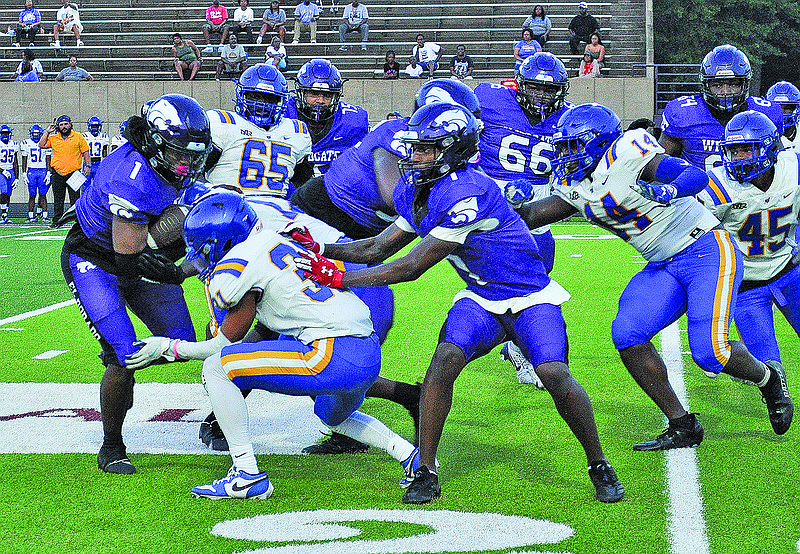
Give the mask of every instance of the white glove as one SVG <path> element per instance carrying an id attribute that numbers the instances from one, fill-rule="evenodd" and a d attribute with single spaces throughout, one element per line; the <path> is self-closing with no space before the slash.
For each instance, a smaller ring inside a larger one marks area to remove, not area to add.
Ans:
<path id="1" fill-rule="evenodd" d="M 677 196 L 678 192 L 676 187 L 670 184 L 662 184 L 657 182 L 649 183 L 639 180 L 638 179 L 637 183 L 630 185 L 630 188 L 645 198 L 652 201 L 656 202 L 665 206 L 669 206 L 671 201 Z"/>
<path id="2" fill-rule="evenodd" d="M 27 173 L 23 173 L 21 177 L 21 178 L 23 185 L 23 186 L 27 187 L 29 183 L 29 179 Z"/>
<path id="3" fill-rule="evenodd" d="M 12 190 L 16 189 L 19 183 L 19 179 L 18 178 L 13 181 L 11 186 Z"/>
<path id="4" fill-rule="evenodd" d="M 167 361 L 171 362 L 176 360 L 175 352 L 175 348 L 180 341 L 177 339 L 170 339 L 165 337 L 151 336 L 135 343 L 136 346 L 142 345 L 136 353 L 126 356 L 125 364 L 127 369 L 135 370 L 143 368 L 148 366 L 160 359 L 163 358 Z"/>
<path id="5" fill-rule="evenodd" d="M 1 169 L 0 172 L 6 179 L 10 179 L 12 175 L 11 172 L 5 169 Z"/>
<path id="6" fill-rule="evenodd" d="M 51 174 L 49 170 L 46 174 L 45 179 L 44 181 L 46 185 L 49 185 L 50 183 L 51 178 Z"/>
<path id="7" fill-rule="evenodd" d="M 256 40 L 256 44 L 261 45 L 263 41 L 263 37 L 262 36 L 258 36 Z"/>

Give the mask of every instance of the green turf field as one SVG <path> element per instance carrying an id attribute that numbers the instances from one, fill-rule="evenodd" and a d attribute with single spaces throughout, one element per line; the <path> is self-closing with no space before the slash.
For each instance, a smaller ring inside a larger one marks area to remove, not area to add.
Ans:
<path id="1" fill-rule="evenodd" d="M 611 343 L 610 329 L 620 291 L 644 261 L 620 239 L 597 239 L 605 232 L 582 224 L 553 226 L 558 239 L 554 277 L 574 296 L 564 307 L 570 341 L 570 367 L 591 397 L 603 445 L 627 491 L 624 501 L 609 506 L 596 501 L 580 447 L 558 415 L 548 394 L 517 383 L 513 369 L 495 353 L 469 364 L 456 384 L 454 403 L 438 453 L 443 497 L 420 508 L 400 504 L 399 464 L 382 452 L 332 457 L 262 454 L 258 461 L 276 486 L 273 497 L 264 501 L 211 501 L 189 498 L 189 488 L 222 477 L 231 463 L 228 455 L 130 453 L 139 473 L 132 476 L 105 475 L 96 468 L 96 453 L 31 454 L 14 447 L 35 438 L 57 448 L 64 436 L 41 431 L 64 414 L 11 418 L 14 398 L 6 391 L 0 401 L 0 473 L 0 544 L 7 553 L 210 553 L 255 552 L 281 554 L 444 552 L 522 552 L 667 554 L 730 553 L 796 554 L 800 549 L 800 453 L 797 424 L 783 437 L 774 436 L 758 391 L 721 377 L 711 381 L 684 352 L 685 389 L 691 411 L 699 413 L 707 435 L 700 448 L 661 453 L 633 452 L 631 444 L 658 435 L 664 424 L 660 413 L 628 375 Z M 99 350 L 74 305 L 22 317 L 15 316 L 71 300 L 60 270 L 59 255 L 65 230 L 11 226 L 0 229 L 0 385 L 24 383 L 89 383 L 94 403 L 103 369 L 95 356 Z M 383 347 L 383 375 L 403 381 L 421 381 L 451 298 L 462 286 L 450 266 L 442 263 L 416 282 L 396 286 L 395 325 Z M 151 367 L 137 373 L 138 383 L 198 383 L 200 362 Z M 776 320 L 790 391 L 800 399 L 797 337 L 780 316 Z M 363 409 L 407 437 L 413 432 L 406 410 L 384 400 L 366 399 Z M 198 331 L 207 321 L 200 284 L 194 279 L 185 286 Z M 687 351 L 685 332 L 664 337 L 664 348 Z M 25 436 L 26 423 L 40 422 L 28 432 L 42 436 Z M 196 442 L 196 424 L 191 424 L 189 442 Z M 34 360 L 44 352 L 60 354 Z"/>

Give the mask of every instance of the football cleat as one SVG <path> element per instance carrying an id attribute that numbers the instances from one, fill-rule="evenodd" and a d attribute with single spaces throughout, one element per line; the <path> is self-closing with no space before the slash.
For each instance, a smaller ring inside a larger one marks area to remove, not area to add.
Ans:
<path id="1" fill-rule="evenodd" d="M 51 222 L 50 218 L 44 217 L 46 218 L 42 218 L 41 223 L 44 224 L 50 224 Z"/>
<path id="2" fill-rule="evenodd" d="M 767 405 L 770 422 L 775 433 L 779 435 L 785 434 L 790 427 L 793 416 L 793 402 L 788 390 L 784 368 L 778 361 L 769 361 L 765 363 L 770 369 L 772 374 L 768 382 L 764 387 L 760 389 L 762 395 L 762 399 Z"/>
<path id="3" fill-rule="evenodd" d="M 100 450 L 98 457 L 98 468 L 105 472 L 115 474 L 132 474 L 136 473 L 136 469 L 127 456 L 125 447 L 124 445 L 108 447 L 104 445 Z"/>
<path id="4" fill-rule="evenodd" d="M 412 484 L 415 478 L 415 474 L 421 465 L 420 458 L 419 447 L 416 447 L 409 456 L 402 463 L 404 474 L 399 483 L 400 487 L 406 489 Z M 439 466 L 438 458 L 434 463 L 438 471 Z"/>
<path id="5" fill-rule="evenodd" d="M 610 503 L 616 502 L 622 499 L 624 495 L 624 488 L 618 479 L 614 470 L 608 461 L 603 460 L 589 465 L 588 472 L 596 491 L 596 497 L 599 501 Z"/>
<path id="6" fill-rule="evenodd" d="M 333 455 L 340 454 L 349 454 L 366 453 L 370 446 L 360 442 L 345 435 L 339 433 L 333 432 L 330 437 L 318 444 L 308 446 L 301 450 L 303 454 L 329 454 Z"/>
<path id="7" fill-rule="evenodd" d="M 691 416 L 689 424 L 692 428 L 688 428 L 670 423 L 668 427 L 659 435 L 655 439 L 632 445 L 634 451 L 650 451 L 665 450 L 677 448 L 694 447 L 698 446 L 702 441 L 704 433 L 703 427 L 696 418 L 696 414 L 689 414 Z"/>
<path id="8" fill-rule="evenodd" d="M 531 384 L 540 390 L 545 390 L 545 387 L 535 372 L 533 365 L 527 360 L 521 350 L 513 343 L 509 341 L 505 343 L 501 349 L 500 355 L 502 360 L 510 361 L 516 371 L 519 383 L 524 384 Z"/>
<path id="9" fill-rule="evenodd" d="M 255 475 L 247 473 L 232 466 L 225 478 L 216 480 L 211 484 L 194 487 L 191 491 L 192 498 L 201 498 L 218 499 L 231 498 L 254 499 L 267 499 L 272 495 L 274 488 L 265 471 Z"/>
<path id="10" fill-rule="evenodd" d="M 29 219 L 28 217 L 25 221 L 26 224 L 32 224 L 37 222 L 37 218 L 35 217 L 30 217 Z"/>
<path id="11" fill-rule="evenodd" d="M 215 451 L 228 451 L 229 447 L 226 439 L 213 413 L 213 412 L 200 424 L 199 436 L 200 440 L 208 447 Z"/>
<path id="12" fill-rule="evenodd" d="M 401 499 L 403 504 L 422 504 L 431 502 L 432 500 L 441 496 L 441 488 L 438 479 L 437 473 L 430 471 L 427 467 L 423 465 L 416 470 L 413 481 Z"/>

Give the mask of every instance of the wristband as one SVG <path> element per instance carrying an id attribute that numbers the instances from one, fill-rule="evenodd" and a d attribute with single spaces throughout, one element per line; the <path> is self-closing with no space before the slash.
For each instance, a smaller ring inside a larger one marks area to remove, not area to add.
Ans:
<path id="1" fill-rule="evenodd" d="M 175 360 L 179 360 L 180 358 L 177 351 L 177 347 L 180 341 L 181 340 L 175 339 L 177 340 L 172 341 L 172 346 L 173 354 L 175 358 Z"/>

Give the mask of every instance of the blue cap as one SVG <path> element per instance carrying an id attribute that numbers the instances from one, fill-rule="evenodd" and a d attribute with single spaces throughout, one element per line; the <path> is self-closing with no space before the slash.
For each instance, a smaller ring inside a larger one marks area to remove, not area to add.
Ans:
<path id="1" fill-rule="evenodd" d="M 71 118 L 67 115 L 63 115 L 59 117 L 58 118 L 56 123 L 59 124 L 63 121 L 66 121 L 71 123 Z"/>

